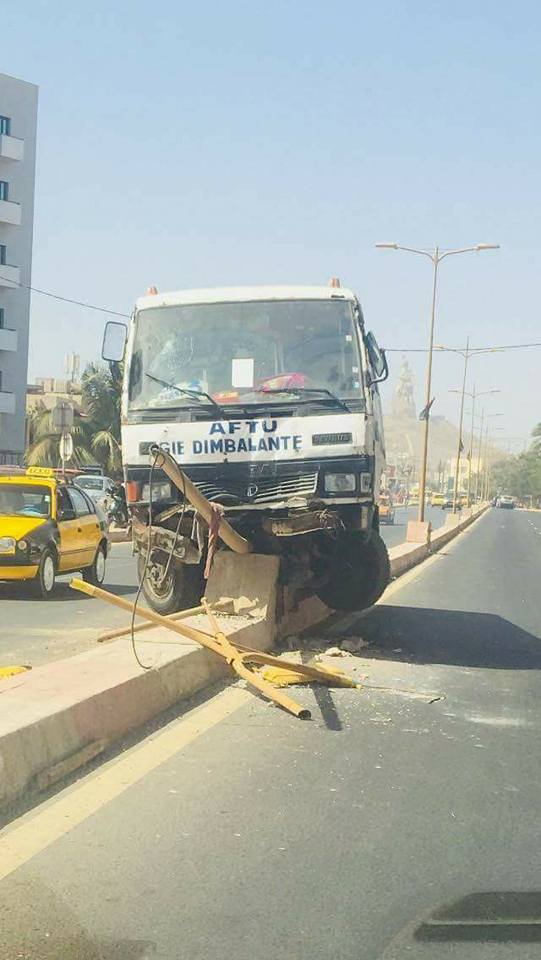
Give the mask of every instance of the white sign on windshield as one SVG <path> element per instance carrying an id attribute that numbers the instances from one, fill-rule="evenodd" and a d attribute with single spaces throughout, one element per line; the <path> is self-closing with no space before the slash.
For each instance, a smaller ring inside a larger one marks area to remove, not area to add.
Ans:
<path id="1" fill-rule="evenodd" d="M 231 378 L 232 386 L 236 388 L 252 388 L 254 384 L 254 358 L 232 358 L 232 371 Z"/>

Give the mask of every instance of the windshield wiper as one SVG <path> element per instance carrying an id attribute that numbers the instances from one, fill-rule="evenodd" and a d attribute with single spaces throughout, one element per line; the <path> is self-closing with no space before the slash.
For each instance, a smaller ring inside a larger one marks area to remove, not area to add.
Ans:
<path id="1" fill-rule="evenodd" d="M 332 400 L 342 409 L 350 413 L 349 408 L 345 402 L 331 391 L 326 388 L 284 387 L 286 388 L 273 388 L 269 389 L 259 388 L 253 391 L 256 393 L 265 394 L 282 394 L 284 393 L 292 395 L 319 394 L 325 394 L 326 397 Z"/>
<path id="2" fill-rule="evenodd" d="M 221 416 L 225 416 L 225 413 L 222 407 L 206 392 L 187 388 L 183 388 L 150 374 L 145 372 L 146 377 L 163 386 L 176 391 L 180 394 L 192 399 L 195 399 L 201 402 L 201 398 L 206 398 L 214 408 Z"/>

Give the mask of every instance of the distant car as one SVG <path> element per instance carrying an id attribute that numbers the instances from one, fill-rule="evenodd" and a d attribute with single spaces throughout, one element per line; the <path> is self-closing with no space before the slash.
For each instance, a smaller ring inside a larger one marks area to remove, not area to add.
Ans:
<path id="1" fill-rule="evenodd" d="M 440 493 L 433 493 L 430 500 L 430 505 L 433 507 L 443 507 L 444 502 L 445 498 L 444 494 Z"/>
<path id="2" fill-rule="evenodd" d="M 73 482 L 87 493 L 92 499 L 97 504 L 106 512 L 108 507 L 111 496 L 115 486 L 114 482 L 110 477 L 88 474 L 80 474 L 75 477 Z"/>
<path id="3" fill-rule="evenodd" d="M 505 509 L 514 509 L 515 505 L 515 501 L 513 497 L 506 495 L 502 495 L 504 496 L 500 496 L 498 504 L 499 507 Z"/>
<path id="4" fill-rule="evenodd" d="M 391 497 L 386 493 L 381 493 L 379 501 L 379 516 L 380 522 L 387 524 L 394 524 L 395 514 L 395 508 Z"/>
<path id="5" fill-rule="evenodd" d="M 408 505 L 409 507 L 414 506 L 418 506 L 419 504 L 419 500 L 418 496 L 411 496 L 408 501 Z"/>

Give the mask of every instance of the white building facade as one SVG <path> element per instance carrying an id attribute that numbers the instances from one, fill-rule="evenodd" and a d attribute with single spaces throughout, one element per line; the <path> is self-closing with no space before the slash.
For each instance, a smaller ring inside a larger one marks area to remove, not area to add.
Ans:
<path id="1" fill-rule="evenodd" d="M 0 464 L 22 463 L 25 446 L 25 415 L 28 354 L 30 293 L 34 205 L 38 87 L 0 73 Z"/>

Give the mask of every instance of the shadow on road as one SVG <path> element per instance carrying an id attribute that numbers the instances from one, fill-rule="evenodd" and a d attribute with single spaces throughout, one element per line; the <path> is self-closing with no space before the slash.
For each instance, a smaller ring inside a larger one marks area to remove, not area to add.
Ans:
<path id="1" fill-rule="evenodd" d="M 536 891 L 509 891 L 472 894 L 451 905 L 438 911 L 415 930 L 415 939 L 427 942 L 451 942 L 456 941 L 510 943 L 522 942 L 533 943 L 541 943 L 541 894 Z"/>
<path id="2" fill-rule="evenodd" d="M 371 645 L 362 651 L 363 658 L 382 658 L 400 661 L 497 669 L 541 670 L 541 642 L 539 638 L 495 614 L 400 606 L 378 605 L 369 614 L 347 631 L 354 636 L 358 633 Z"/>

